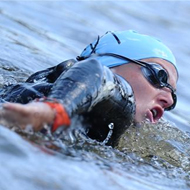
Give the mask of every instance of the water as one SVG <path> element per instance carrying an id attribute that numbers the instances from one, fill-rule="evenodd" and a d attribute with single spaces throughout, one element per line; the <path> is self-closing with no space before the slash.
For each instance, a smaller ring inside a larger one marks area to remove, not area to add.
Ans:
<path id="1" fill-rule="evenodd" d="M 170 47 L 176 56 L 178 64 L 180 77 L 178 84 L 178 103 L 175 110 L 165 114 L 165 120 L 156 125 L 146 124 L 141 128 L 131 126 L 120 140 L 118 147 L 115 149 L 85 138 L 79 132 L 67 131 L 63 140 L 59 141 L 32 133 L 10 130 L 0 125 L 0 190 L 7 190 L 17 189 L 21 190 L 66 189 L 77 189 L 81 190 L 96 189 L 157 190 L 169 190 L 190 189 L 190 125 L 188 101 L 190 94 L 188 87 L 190 67 L 189 63 L 190 47 L 189 39 L 190 35 L 189 31 L 190 1 L 64 1 L 13 1 L 0 1 L 0 74 L 0 85 L 23 81 L 33 72 L 55 65 L 64 60 L 75 57 L 91 42 L 98 36 L 109 30 L 122 30 L 131 29 L 160 38 Z"/>

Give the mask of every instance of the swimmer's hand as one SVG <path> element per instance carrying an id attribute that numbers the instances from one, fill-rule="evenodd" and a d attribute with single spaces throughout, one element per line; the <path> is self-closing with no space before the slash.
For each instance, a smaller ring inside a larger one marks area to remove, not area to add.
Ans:
<path id="1" fill-rule="evenodd" d="M 24 130 L 28 125 L 32 126 L 33 130 L 37 132 L 41 130 L 45 124 L 49 125 L 53 124 L 56 113 L 51 107 L 46 104 L 42 102 L 34 102 L 26 104 L 12 103 L 7 103 L 3 104 L 2 109 L 0 109 L 0 124 L 4 125 L 8 127 L 14 126 L 19 127 Z"/>

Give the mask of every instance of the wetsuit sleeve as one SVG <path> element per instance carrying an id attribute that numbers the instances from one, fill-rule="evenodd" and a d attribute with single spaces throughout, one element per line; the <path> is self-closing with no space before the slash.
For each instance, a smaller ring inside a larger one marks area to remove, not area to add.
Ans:
<path id="1" fill-rule="evenodd" d="M 130 86 L 126 80 L 119 76 L 114 74 L 110 69 L 106 67 L 101 65 L 97 60 L 92 59 L 78 62 L 68 70 L 65 74 L 61 74 L 57 81 L 54 84 L 50 93 L 48 97 L 56 99 L 60 101 L 66 110 L 70 117 L 74 116 L 75 114 L 87 116 L 93 125 L 99 125 L 95 130 L 99 139 L 104 139 L 109 131 L 108 127 L 109 123 L 113 122 L 115 126 L 115 130 L 117 134 L 120 134 L 123 129 L 133 121 L 135 109 L 133 92 Z M 94 138 L 97 139 L 96 134 Z"/>
<path id="2" fill-rule="evenodd" d="M 54 83 L 61 74 L 66 72 L 69 68 L 73 66 L 76 61 L 77 60 L 71 59 L 69 60 L 64 61 L 57 65 L 46 69 L 35 73 L 30 76 L 26 81 L 28 83 L 33 83 L 39 81 L 47 82 L 50 83 Z"/>

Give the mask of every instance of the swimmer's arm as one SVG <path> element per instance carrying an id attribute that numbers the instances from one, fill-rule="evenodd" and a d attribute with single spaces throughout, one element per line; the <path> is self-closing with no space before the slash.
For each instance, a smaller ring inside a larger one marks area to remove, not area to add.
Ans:
<path id="1" fill-rule="evenodd" d="M 3 108 L 0 112 L 0 124 L 3 120 L 8 123 L 5 125 L 14 124 L 24 129 L 27 125 L 31 125 L 35 131 L 41 130 L 45 124 L 51 125 L 52 132 L 54 132 L 59 126 L 64 125 L 68 126 L 68 118 L 72 118 L 73 115 L 87 112 L 91 104 L 92 100 L 98 93 L 102 83 L 102 66 L 98 62 L 94 61 L 86 62 L 86 61 L 78 64 L 70 69 L 66 74 L 61 76 L 56 82 L 53 87 L 52 91 L 46 101 L 44 98 L 43 102 L 32 102 L 24 105 L 15 103 L 7 103 L 3 105 Z M 57 109 L 57 106 L 48 105 L 47 103 L 56 103 L 56 101 L 61 102 L 57 104 L 63 108 Z M 67 118 L 65 123 L 61 118 L 63 111 L 66 119 Z M 89 64 L 95 64 L 91 69 L 89 71 Z M 98 71 L 98 74 L 93 71 Z"/>

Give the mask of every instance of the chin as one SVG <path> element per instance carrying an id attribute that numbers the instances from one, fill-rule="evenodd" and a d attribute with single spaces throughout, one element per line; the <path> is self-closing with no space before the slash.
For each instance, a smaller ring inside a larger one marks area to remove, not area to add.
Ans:
<path id="1" fill-rule="evenodd" d="M 145 121 L 147 121 L 152 122 L 145 116 L 147 115 L 143 113 L 142 115 L 136 115 L 134 121 L 135 124 L 139 124 Z"/>
<path id="2" fill-rule="evenodd" d="M 145 115 L 144 117 L 139 115 L 136 115 L 134 121 L 136 122 L 134 123 L 139 123 L 145 120 L 146 120 L 146 119 Z"/>

